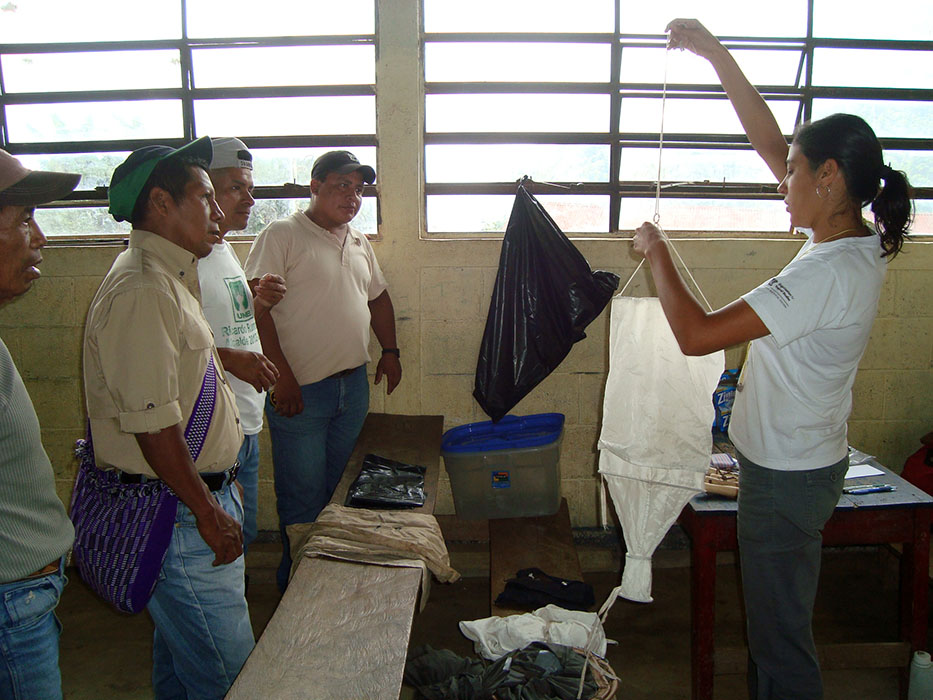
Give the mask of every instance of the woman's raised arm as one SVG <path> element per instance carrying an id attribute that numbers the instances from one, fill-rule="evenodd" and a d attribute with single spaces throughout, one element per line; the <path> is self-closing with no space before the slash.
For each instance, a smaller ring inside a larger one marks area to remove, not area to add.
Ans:
<path id="1" fill-rule="evenodd" d="M 786 176 L 787 143 L 773 115 L 762 97 L 744 75 L 733 57 L 723 45 L 697 19 L 675 19 L 668 24 L 667 29 L 670 33 L 668 47 L 686 49 L 710 61 L 745 130 L 751 144 L 766 163 L 779 182 Z"/>

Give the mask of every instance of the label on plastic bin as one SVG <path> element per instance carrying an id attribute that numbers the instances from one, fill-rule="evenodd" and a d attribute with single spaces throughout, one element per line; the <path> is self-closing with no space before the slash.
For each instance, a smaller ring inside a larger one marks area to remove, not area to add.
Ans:
<path id="1" fill-rule="evenodd" d="M 493 489 L 510 488 L 510 472 L 506 470 L 491 471 L 491 485 Z"/>

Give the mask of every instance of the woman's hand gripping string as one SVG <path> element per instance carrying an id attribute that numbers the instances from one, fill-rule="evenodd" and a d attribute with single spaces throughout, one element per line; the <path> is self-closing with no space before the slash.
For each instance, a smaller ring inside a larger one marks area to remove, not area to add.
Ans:
<path id="1" fill-rule="evenodd" d="M 657 243 L 667 240 L 667 236 L 656 224 L 649 222 L 645 222 L 636 230 L 632 241 L 633 249 L 636 254 L 646 258 L 650 249 Z"/>

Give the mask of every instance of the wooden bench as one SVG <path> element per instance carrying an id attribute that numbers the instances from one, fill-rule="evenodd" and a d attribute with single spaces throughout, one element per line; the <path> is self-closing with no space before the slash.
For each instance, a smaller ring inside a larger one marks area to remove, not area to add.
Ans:
<path id="1" fill-rule="evenodd" d="M 554 515 L 533 517 L 498 519 L 489 519 L 490 557 L 490 606 L 493 615 L 504 616 L 528 611 L 495 606 L 495 600 L 504 589 L 507 580 L 515 577 L 516 571 L 534 566 L 553 576 L 571 580 L 583 580 L 579 558 L 572 537 L 571 523 L 566 499 L 561 499 L 560 507 Z"/>
<path id="2" fill-rule="evenodd" d="M 301 698 L 327 700 L 339 699 L 394 700 L 399 697 L 413 615 L 416 608 L 421 579 L 420 569 L 359 564 L 316 557 L 302 559 L 279 605 L 226 697 L 237 700 Z M 434 513 L 443 423 L 443 416 L 407 416 L 387 414 L 369 414 L 353 454 L 331 501 L 342 504 L 352 481 L 357 477 L 364 454 L 371 453 L 426 467 L 426 504 L 412 512 Z"/>

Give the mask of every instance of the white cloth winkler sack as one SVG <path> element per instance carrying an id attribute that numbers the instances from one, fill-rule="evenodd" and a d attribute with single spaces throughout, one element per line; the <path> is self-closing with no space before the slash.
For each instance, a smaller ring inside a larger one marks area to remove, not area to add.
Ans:
<path id="1" fill-rule="evenodd" d="M 724 354 L 721 350 L 702 357 L 687 357 L 681 352 L 658 299 L 617 296 L 611 302 L 610 337 L 610 367 L 604 397 L 603 423 L 599 443 L 599 470 L 607 485 L 623 530 L 627 551 L 621 584 L 612 593 L 600 613 L 608 610 L 617 595 L 638 602 L 651 602 L 651 555 L 690 497 L 701 491 L 712 448 L 711 430 L 715 415 L 712 397 L 724 368 Z"/>

